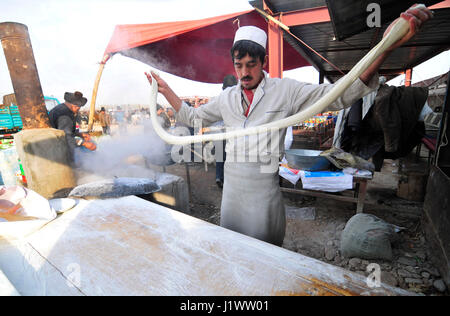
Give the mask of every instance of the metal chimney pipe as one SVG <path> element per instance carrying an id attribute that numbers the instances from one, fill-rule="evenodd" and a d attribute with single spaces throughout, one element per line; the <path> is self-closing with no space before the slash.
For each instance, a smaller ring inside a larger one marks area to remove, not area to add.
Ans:
<path id="1" fill-rule="evenodd" d="M 27 26 L 23 24 L 12 22 L 0 23 L 0 38 L 6 59 L 16 99 L 24 129 L 43 128 L 51 128 L 37 69 Z"/>

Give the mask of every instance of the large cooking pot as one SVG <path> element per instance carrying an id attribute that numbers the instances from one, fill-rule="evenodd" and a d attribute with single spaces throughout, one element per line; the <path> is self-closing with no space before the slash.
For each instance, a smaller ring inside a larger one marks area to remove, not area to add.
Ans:
<path id="1" fill-rule="evenodd" d="M 289 167 L 296 169 L 307 171 L 315 171 L 328 170 L 330 166 L 330 162 L 327 158 L 320 156 L 321 151 L 314 150 L 298 149 L 289 149 L 291 150 L 286 150 L 285 155 L 288 162 Z"/>

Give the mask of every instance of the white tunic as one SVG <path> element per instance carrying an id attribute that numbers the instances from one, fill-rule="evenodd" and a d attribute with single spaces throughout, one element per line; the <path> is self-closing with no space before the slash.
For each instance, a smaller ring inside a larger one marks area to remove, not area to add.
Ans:
<path id="1" fill-rule="evenodd" d="M 284 142 L 286 129 L 281 129 L 278 134 L 271 134 L 267 137 L 261 136 L 247 136 L 227 141 L 226 149 L 227 159 L 225 163 L 225 179 L 223 191 L 221 214 L 221 226 L 234 230 L 277 245 L 281 245 L 284 237 L 285 223 L 284 205 L 282 200 L 278 182 L 278 162 L 284 153 Z M 177 121 L 193 126 L 195 120 L 200 119 L 203 126 L 208 126 L 217 121 L 223 120 L 225 127 L 242 128 L 256 126 L 285 118 L 309 107 L 331 90 L 334 84 L 314 84 L 302 83 L 292 79 L 267 78 L 267 73 L 256 89 L 248 116 L 245 117 L 242 105 L 242 89 L 240 84 L 225 90 L 218 96 L 198 108 L 189 107 L 184 102 L 176 117 Z M 368 86 L 358 79 L 326 110 L 333 111 L 350 106 L 357 100 L 370 92 L 378 86 L 378 76 L 374 76 Z M 270 161 L 272 168 L 267 168 Z"/>

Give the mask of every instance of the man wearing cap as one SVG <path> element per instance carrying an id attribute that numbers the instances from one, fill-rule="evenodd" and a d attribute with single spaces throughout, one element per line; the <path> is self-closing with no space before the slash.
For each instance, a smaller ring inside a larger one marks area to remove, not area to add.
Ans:
<path id="1" fill-rule="evenodd" d="M 73 92 L 75 93 L 66 92 L 64 96 L 65 102 L 52 109 L 49 113 L 49 117 L 52 128 L 63 130 L 66 135 L 66 140 L 73 157 L 74 149 L 78 147 L 83 147 L 93 151 L 96 149 L 96 144 L 92 142 L 89 134 L 79 132 L 76 126 L 76 117 L 81 107 L 85 105 L 87 100 L 80 91 Z"/>
<path id="2" fill-rule="evenodd" d="M 290 79 L 269 78 L 264 70 L 267 63 L 266 46 L 267 36 L 264 31 L 253 26 L 244 26 L 237 30 L 231 52 L 232 59 L 239 84 L 223 91 L 220 95 L 201 107 L 195 109 L 186 105 L 158 75 L 151 72 L 158 84 L 158 90 L 168 101 L 177 112 L 176 119 L 192 126 L 195 119 L 201 119 L 205 126 L 223 119 L 225 127 L 242 128 L 257 126 L 285 118 L 308 108 L 325 95 L 333 88 L 334 84 L 309 84 Z M 221 208 L 221 226 L 270 243 L 281 246 L 283 242 L 285 231 L 285 211 L 278 180 L 278 163 L 271 169 L 273 159 L 279 160 L 283 152 L 286 129 L 281 129 L 276 137 L 258 138 L 258 142 L 252 142 L 250 137 L 242 137 L 227 141 L 226 149 L 225 176 Z M 327 110 L 332 111 L 339 110 L 352 105 L 355 101 L 374 90 L 378 85 L 378 68 L 394 49 L 402 45 L 417 33 L 420 26 L 433 16 L 427 8 L 412 8 L 401 14 L 403 18 L 409 20 L 411 31 L 379 57 Z M 152 77 L 146 74 L 150 83 Z"/>
<path id="3" fill-rule="evenodd" d="M 171 123 L 170 118 L 165 110 L 161 105 L 157 104 L 157 116 L 158 121 L 163 128 L 167 129 L 171 127 Z"/>

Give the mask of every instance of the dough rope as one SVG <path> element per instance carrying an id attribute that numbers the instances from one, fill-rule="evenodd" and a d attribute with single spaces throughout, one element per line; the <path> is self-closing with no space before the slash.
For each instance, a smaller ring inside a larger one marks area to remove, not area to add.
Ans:
<path id="1" fill-rule="evenodd" d="M 185 136 L 176 136 L 169 133 L 162 128 L 157 120 L 156 108 L 158 89 L 157 81 L 152 77 L 150 107 L 151 119 L 155 132 L 166 142 L 170 144 L 183 145 L 193 143 L 222 140 L 250 135 L 253 135 L 269 131 L 273 129 L 279 129 L 286 128 L 304 121 L 318 113 L 322 112 L 330 105 L 338 99 L 346 89 L 350 87 L 353 82 L 358 79 L 361 74 L 383 53 L 390 47 L 408 33 L 409 29 L 409 23 L 404 19 L 399 19 L 394 25 L 388 34 L 352 68 L 353 69 L 324 96 L 307 109 L 286 118 L 273 122 L 244 129 L 229 131 L 222 133 L 201 135 Z"/>

